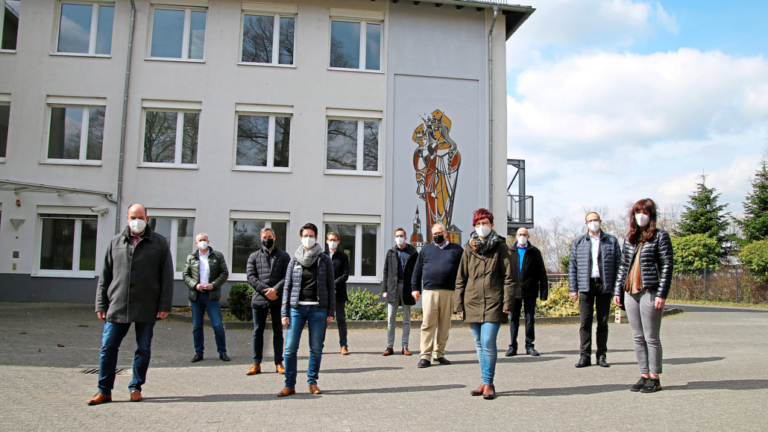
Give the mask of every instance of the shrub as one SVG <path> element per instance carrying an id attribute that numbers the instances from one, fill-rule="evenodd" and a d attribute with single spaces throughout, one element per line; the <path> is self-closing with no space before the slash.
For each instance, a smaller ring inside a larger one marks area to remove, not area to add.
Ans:
<path id="1" fill-rule="evenodd" d="M 574 300 L 570 297 L 568 280 L 563 279 L 550 286 L 548 301 L 538 301 L 536 308 L 536 316 L 545 317 L 562 317 L 579 316 L 579 304 L 578 300 Z M 616 307 L 611 299 L 611 305 L 610 314 L 615 313 Z"/>
<path id="2" fill-rule="evenodd" d="M 567 274 L 569 271 L 570 259 L 570 255 L 565 255 L 560 258 L 559 262 L 560 262 L 562 272 Z"/>
<path id="3" fill-rule="evenodd" d="M 251 300 L 253 289 L 248 283 L 237 283 L 231 287 L 228 299 L 230 313 L 241 321 L 250 321 L 253 319 L 252 315 Z"/>
<path id="4" fill-rule="evenodd" d="M 716 270 L 719 262 L 719 258 L 721 251 L 717 238 L 702 234 L 695 234 L 682 237 L 672 237 L 674 268 L 674 273 L 678 275 L 688 273 L 697 272 L 705 268 L 709 269 Z"/>
<path id="5" fill-rule="evenodd" d="M 372 293 L 357 286 L 357 289 L 348 291 L 348 301 L 345 308 L 347 319 L 352 320 L 384 320 L 388 317 L 385 304 L 378 301 L 380 295 Z"/>
<path id="6" fill-rule="evenodd" d="M 754 279 L 760 283 L 764 283 L 768 282 L 768 240 L 763 240 L 761 241 L 757 241 L 745 246 L 739 256 L 746 268 L 750 270 Z"/>

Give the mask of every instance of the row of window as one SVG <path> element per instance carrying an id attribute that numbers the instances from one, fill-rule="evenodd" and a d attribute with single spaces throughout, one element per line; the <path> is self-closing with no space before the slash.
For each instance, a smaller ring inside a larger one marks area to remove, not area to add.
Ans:
<path id="1" fill-rule="evenodd" d="M 101 99 L 84 101 L 84 105 L 63 104 L 59 98 L 49 98 L 49 123 L 45 161 L 50 162 L 100 164 L 102 156 L 106 106 L 94 106 Z M 162 102 L 152 102 L 143 108 L 143 136 L 141 165 L 157 167 L 178 166 L 197 166 L 198 139 L 201 110 L 194 104 L 183 109 L 162 109 Z M 236 109 L 236 136 L 233 165 L 237 167 L 281 170 L 290 168 L 292 113 L 263 113 L 269 108 L 239 105 Z M 361 119 L 345 116 L 343 111 L 334 110 L 338 116 L 327 116 L 326 143 L 326 171 L 379 172 L 379 141 L 380 119 Z M 5 158 L 10 120 L 10 102 L 0 100 L 0 158 Z"/>
<path id="2" fill-rule="evenodd" d="M 248 8 L 242 12 L 240 63 L 252 64 L 295 65 L 295 56 L 297 9 L 289 7 L 280 12 L 270 11 L 269 7 L 261 11 Z M 57 37 L 54 49 L 55 53 L 95 56 L 111 56 L 111 49 L 114 13 L 114 6 L 97 2 L 59 2 L 58 6 Z M 158 6 L 152 8 L 150 16 L 151 28 L 148 58 L 204 61 L 207 8 Z M 333 17 L 330 23 L 330 54 L 329 67 L 336 68 L 381 71 L 382 18 L 369 19 L 342 17 Z M 15 50 L 21 1 L 1 0 L 3 29 L 0 44 L 4 50 Z"/>
<path id="3" fill-rule="evenodd" d="M 58 274 L 92 272 L 96 269 L 95 263 L 97 258 L 97 240 L 98 221 L 97 216 L 79 215 L 39 214 L 41 231 L 39 266 L 41 274 L 50 273 Z M 325 232 L 337 232 L 340 237 L 340 249 L 350 257 L 350 277 L 373 277 L 377 276 L 376 265 L 379 224 L 324 224 Z M 282 250 L 286 250 L 286 239 L 289 234 L 287 221 L 237 220 L 232 219 L 230 223 L 232 228 L 228 246 L 231 255 L 228 261 L 231 273 L 238 275 L 245 274 L 247 261 L 251 253 L 262 248 L 260 237 L 261 229 L 268 227 L 274 230 L 276 237 L 276 246 Z M 158 217 L 149 219 L 150 228 L 168 239 L 176 273 L 178 278 L 184 269 L 186 256 L 195 250 L 194 240 L 195 234 L 195 218 L 175 218 Z M 212 247 L 225 253 L 222 240 L 213 238 Z"/>

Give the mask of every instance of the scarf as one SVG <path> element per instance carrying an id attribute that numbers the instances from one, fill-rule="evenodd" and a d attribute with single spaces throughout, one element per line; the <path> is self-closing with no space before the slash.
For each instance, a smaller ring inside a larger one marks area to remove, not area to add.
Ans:
<path id="1" fill-rule="evenodd" d="M 313 265 L 317 260 L 323 251 L 321 247 L 316 243 L 309 251 L 305 250 L 303 246 L 300 246 L 295 253 L 295 259 L 304 267 L 309 267 Z"/>
<path id="2" fill-rule="evenodd" d="M 496 231 L 492 229 L 488 236 L 487 240 L 482 240 L 480 236 L 474 230 L 470 235 L 469 244 L 475 251 L 481 255 L 485 255 L 488 251 L 492 249 L 500 242 L 506 242 Z"/>

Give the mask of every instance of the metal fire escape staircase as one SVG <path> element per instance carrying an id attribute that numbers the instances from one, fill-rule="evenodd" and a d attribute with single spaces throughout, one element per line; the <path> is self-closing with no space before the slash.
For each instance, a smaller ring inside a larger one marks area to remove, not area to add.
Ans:
<path id="1" fill-rule="evenodd" d="M 508 179 L 511 173 L 511 179 L 508 184 L 507 193 L 507 209 L 508 235 L 514 235 L 517 230 L 522 227 L 530 229 L 534 227 L 534 197 L 525 194 L 525 161 L 516 159 L 507 159 L 507 166 Z M 515 195 L 513 186 L 517 181 L 517 192 Z"/>

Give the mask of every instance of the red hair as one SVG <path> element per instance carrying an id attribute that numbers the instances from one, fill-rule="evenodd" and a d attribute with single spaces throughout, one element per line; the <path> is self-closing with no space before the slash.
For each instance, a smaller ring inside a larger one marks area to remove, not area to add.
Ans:
<path id="1" fill-rule="evenodd" d="M 627 236 L 628 241 L 632 244 L 636 245 L 641 242 L 645 242 L 653 238 L 656 232 L 656 227 L 657 215 L 655 202 L 649 198 L 638 200 L 635 204 L 634 204 L 629 214 L 629 221 L 630 229 Z M 642 211 L 640 210 L 645 210 L 651 220 L 644 230 L 637 223 L 634 215 Z"/>
<path id="2" fill-rule="evenodd" d="M 489 218 L 490 223 L 493 224 L 494 218 L 493 214 L 488 209 L 484 208 L 480 208 L 473 213 L 473 221 L 472 225 L 475 226 L 479 220 L 487 218 L 488 220 Z"/>

